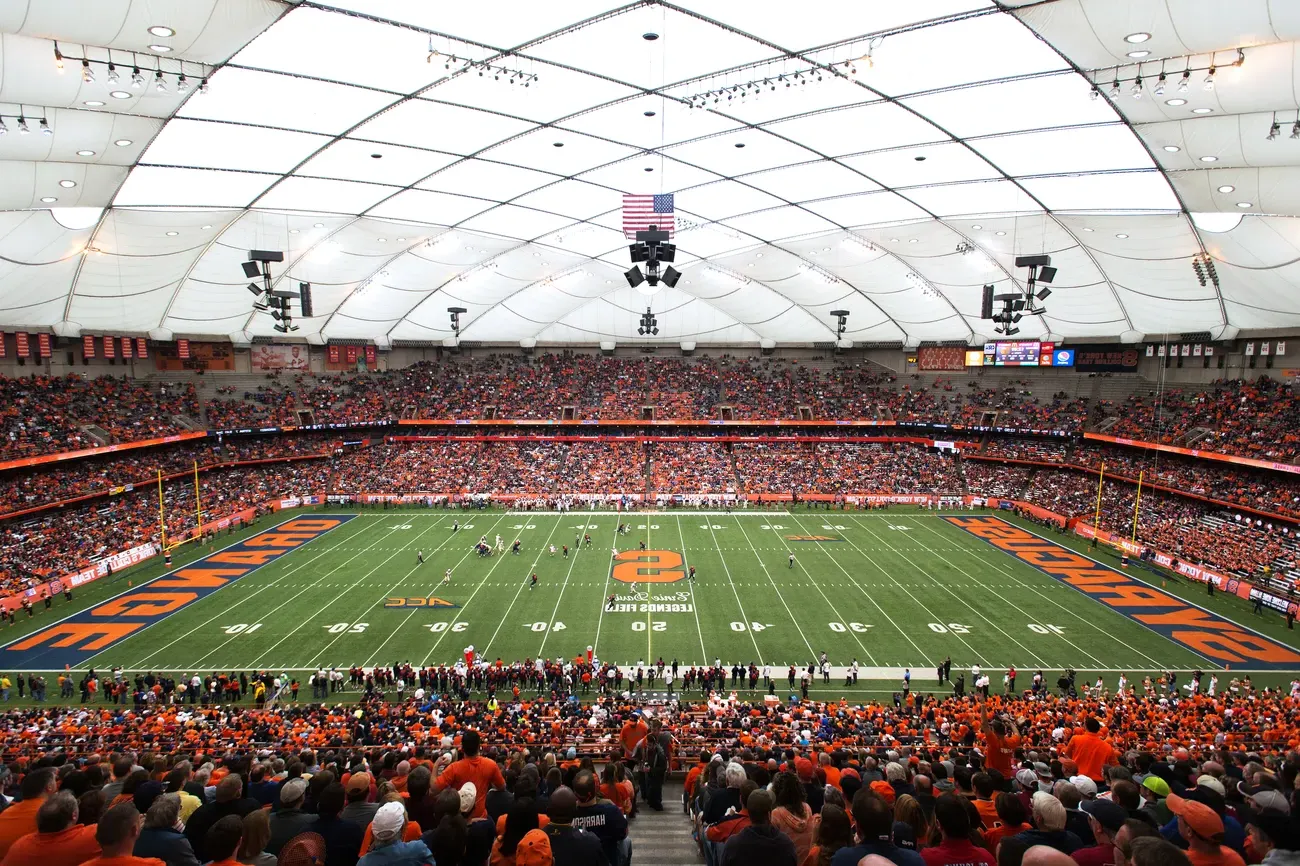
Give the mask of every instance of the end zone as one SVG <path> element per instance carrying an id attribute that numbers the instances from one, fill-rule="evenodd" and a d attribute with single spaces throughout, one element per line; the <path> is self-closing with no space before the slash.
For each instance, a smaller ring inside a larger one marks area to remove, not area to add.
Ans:
<path id="1" fill-rule="evenodd" d="M 57 670 L 81 665 L 114 645 L 287 554 L 348 521 L 357 515 L 312 515 L 292 519 L 230 545 L 225 548 L 108 599 L 13 642 L 0 650 L 0 668 Z"/>

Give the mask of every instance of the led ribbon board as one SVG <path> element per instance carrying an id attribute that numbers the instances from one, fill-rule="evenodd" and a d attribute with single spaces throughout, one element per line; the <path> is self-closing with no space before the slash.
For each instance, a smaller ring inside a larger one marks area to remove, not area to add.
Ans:
<path id="1" fill-rule="evenodd" d="M 65 666 L 78 667 L 129 637 L 208 596 L 352 519 L 355 515 L 323 515 L 293 519 L 255 535 L 44 628 L 5 647 L 0 653 L 0 668 L 26 670 L 62 670 Z"/>
<path id="2" fill-rule="evenodd" d="M 946 520 L 1110 608 L 1124 615 L 1219 666 L 1260 670 L 1288 670 L 1300 666 L 1300 652 L 1229 621 L 1075 552 L 995 517 L 953 517 Z"/>

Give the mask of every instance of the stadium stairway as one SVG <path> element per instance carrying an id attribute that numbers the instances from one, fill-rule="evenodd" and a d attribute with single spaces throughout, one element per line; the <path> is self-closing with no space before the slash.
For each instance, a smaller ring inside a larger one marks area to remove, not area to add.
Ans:
<path id="1" fill-rule="evenodd" d="M 630 822 L 629 833 L 632 843 L 632 863 L 636 866 L 698 866 L 703 860 L 691 835 L 691 823 L 682 810 L 683 783 L 679 780 L 668 779 L 664 784 L 663 797 L 664 810 L 660 813 L 649 809 L 643 802 L 639 804 L 637 817 Z"/>

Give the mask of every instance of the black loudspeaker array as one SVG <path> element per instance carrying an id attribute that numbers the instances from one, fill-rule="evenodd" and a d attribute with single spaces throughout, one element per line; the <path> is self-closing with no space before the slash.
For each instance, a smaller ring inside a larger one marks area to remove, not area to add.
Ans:
<path id="1" fill-rule="evenodd" d="M 311 287 L 311 283 L 299 282 L 300 304 L 301 310 L 300 315 L 304 318 L 311 318 L 313 315 L 312 308 Z"/>
<path id="2" fill-rule="evenodd" d="M 982 286 L 982 302 L 980 318 L 986 320 L 991 319 L 993 315 L 994 293 L 994 286 L 990 284 Z"/>

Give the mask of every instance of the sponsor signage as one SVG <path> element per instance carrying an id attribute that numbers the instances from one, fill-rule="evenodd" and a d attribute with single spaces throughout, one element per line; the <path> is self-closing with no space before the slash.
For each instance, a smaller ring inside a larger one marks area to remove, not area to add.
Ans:
<path id="1" fill-rule="evenodd" d="M 1075 354 L 1075 368 L 1082 372 L 1134 372 L 1138 369 L 1139 349 L 1136 345 L 1118 344 L 1077 344 L 1073 346 Z"/>

